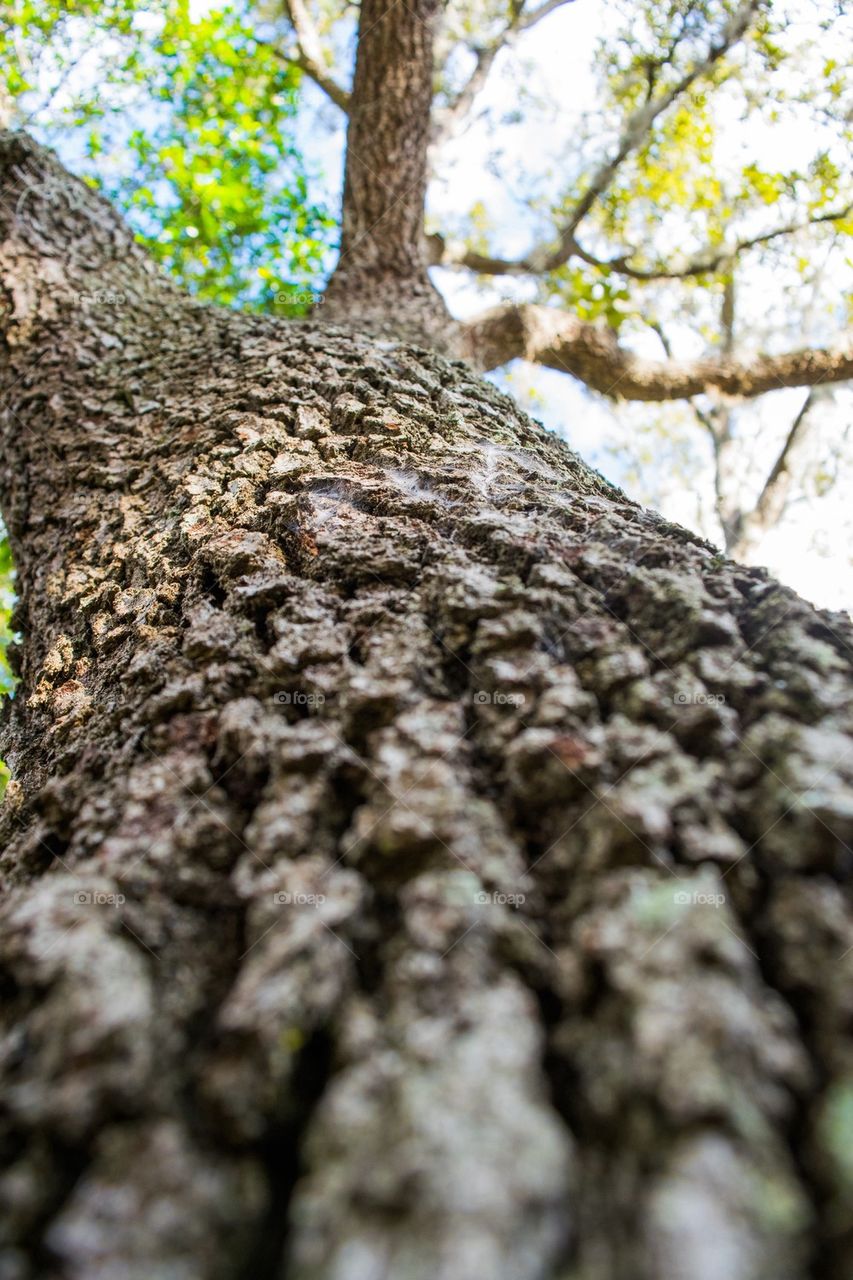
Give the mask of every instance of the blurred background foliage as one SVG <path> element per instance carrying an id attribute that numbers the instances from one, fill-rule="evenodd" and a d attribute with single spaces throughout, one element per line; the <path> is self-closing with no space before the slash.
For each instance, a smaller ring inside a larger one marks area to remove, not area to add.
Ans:
<path id="1" fill-rule="evenodd" d="M 61 151 L 63 158 L 116 203 L 156 258 L 196 294 L 219 302 L 292 315 L 305 313 L 336 224 L 326 209 L 309 197 L 309 173 L 295 138 L 301 71 L 281 53 L 281 31 L 246 0 L 202 8 L 185 0 L 151 0 L 143 6 L 130 0 L 12 0 L 0 18 L 0 62 L 8 96 L 19 104 L 15 121 Z"/>
<path id="2" fill-rule="evenodd" d="M 457 313 L 469 315 L 508 299 L 556 305 L 618 331 L 621 343 L 644 358 L 686 360 L 716 353 L 747 361 L 756 355 L 838 343 L 853 320 L 853 76 L 853 7 L 837 0 L 766 0 L 744 37 L 677 95 L 613 172 L 578 226 L 573 257 L 553 270 L 499 277 L 440 271 L 440 285 Z M 745 563 L 761 564 L 818 605 L 847 609 L 853 600 L 853 511 L 844 494 L 853 484 L 853 386 L 782 390 L 748 400 L 709 395 L 658 405 L 605 401 L 560 374 L 518 361 L 496 378 L 629 495 L 705 536 Z M 635 113 L 666 96 L 707 53 L 738 0 L 610 0 L 570 0 L 503 51 L 465 126 L 440 153 L 428 210 L 431 229 L 488 257 L 517 259 L 556 242 L 555 227 L 567 225 Z M 499 0 L 482 0 L 486 38 L 467 0 L 451 0 L 450 10 L 473 44 L 487 47 L 518 9 Z M 470 66 L 457 49 L 441 73 L 439 101 L 452 101 Z M 775 503 L 760 500 L 789 441 Z"/>

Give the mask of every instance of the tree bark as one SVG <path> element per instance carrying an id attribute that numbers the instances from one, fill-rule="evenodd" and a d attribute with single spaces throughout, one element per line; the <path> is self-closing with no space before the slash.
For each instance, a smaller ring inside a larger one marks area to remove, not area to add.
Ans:
<path id="1" fill-rule="evenodd" d="M 417 0 L 388 4 L 386 0 L 361 0 L 355 77 L 349 107 L 340 256 L 324 299 L 324 318 L 397 339 L 402 335 L 431 349 L 450 351 L 459 343 L 456 327 L 428 275 L 424 222 L 432 97 L 434 28 L 439 9 L 438 0 Z"/>
<path id="2" fill-rule="evenodd" d="M 21 137 L 1 141 L 3 494 L 20 577 L 21 685 L 5 712 L 4 752 L 14 771 L 2 817 L 2 1251 L 3 1280 L 471 1280 L 842 1280 L 851 1270 L 851 1002 L 850 625 L 632 503 L 462 363 L 349 331 L 237 314 L 192 302 L 162 281 L 109 207 Z"/>

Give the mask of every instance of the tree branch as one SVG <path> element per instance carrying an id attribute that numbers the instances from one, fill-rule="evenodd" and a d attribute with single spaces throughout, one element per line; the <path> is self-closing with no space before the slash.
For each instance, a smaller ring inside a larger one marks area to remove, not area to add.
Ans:
<path id="1" fill-rule="evenodd" d="M 593 174 L 586 190 L 574 207 L 560 231 L 556 244 L 540 245 L 519 260 L 465 253 L 454 261 L 481 273 L 495 275 L 518 274 L 539 274 L 556 269 L 578 253 L 575 231 L 600 197 L 608 189 L 624 160 L 640 146 L 661 114 L 697 80 L 709 72 L 716 64 L 745 34 L 753 18 L 761 7 L 763 0 L 744 0 L 725 24 L 717 40 L 711 44 L 705 56 L 691 66 L 674 85 L 646 102 L 628 118 L 613 155 L 601 164 Z"/>
<path id="2" fill-rule="evenodd" d="M 715 250 L 707 249 L 691 258 L 682 267 L 668 268 L 663 266 L 644 268 L 632 266 L 630 262 L 633 251 L 608 259 L 601 259 L 587 251 L 575 240 L 574 255 L 590 265 L 642 281 L 650 281 L 668 279 L 682 279 L 711 274 L 725 267 L 747 250 L 813 226 L 842 220 L 853 212 L 853 202 L 842 208 L 797 222 L 792 222 L 755 236 L 742 239 L 731 245 L 724 245 Z M 464 261 L 459 265 L 469 265 Z"/>
<path id="3" fill-rule="evenodd" d="M 735 404 L 714 393 L 707 413 L 692 399 L 691 404 L 698 421 L 704 426 L 711 438 L 714 463 L 714 487 L 715 509 L 723 534 L 725 550 L 732 556 L 742 528 L 743 516 L 739 498 L 742 463 L 734 432 L 735 418 Z M 721 306 L 720 321 L 721 352 L 724 359 L 733 358 L 735 340 L 735 278 L 733 270 L 726 278 Z"/>
<path id="4" fill-rule="evenodd" d="M 853 344 L 838 350 L 808 349 L 777 356 L 763 355 L 752 358 L 710 357 L 687 362 L 644 360 L 621 347 L 614 333 L 605 327 L 585 322 L 553 308 L 531 304 L 506 304 L 479 316 L 463 327 L 467 357 L 481 370 L 490 370 L 519 357 L 572 375 L 597 392 L 614 398 L 653 402 L 687 398 L 713 390 L 729 396 L 752 397 L 783 387 L 810 386 L 853 379 Z"/>
<path id="5" fill-rule="evenodd" d="M 340 86 L 325 66 L 325 59 L 317 30 L 303 0 L 285 0 L 285 10 L 294 30 L 297 48 L 295 56 L 286 58 L 306 73 L 346 115 L 350 112 L 350 94 Z"/>
<path id="6" fill-rule="evenodd" d="M 717 398 L 708 411 L 703 410 L 695 401 L 691 401 L 691 407 L 697 420 L 709 436 L 713 455 L 713 473 L 714 507 L 723 535 L 724 546 L 729 555 L 733 555 L 741 530 L 743 518 L 738 499 L 736 477 L 740 474 L 738 452 L 733 433 L 734 405 Z"/>
<path id="7" fill-rule="evenodd" d="M 468 114 L 476 98 L 485 86 L 497 56 L 503 49 L 511 46 L 520 34 L 529 30 L 549 14 L 574 0 L 545 0 L 534 9 L 525 12 L 523 5 L 518 6 L 510 19 L 492 42 L 474 50 L 476 60 L 475 65 L 467 81 L 447 105 L 433 114 L 431 146 L 438 146 L 452 137 L 458 127 Z"/>
<path id="8" fill-rule="evenodd" d="M 739 525 L 737 538 L 730 552 L 736 558 L 742 558 L 752 546 L 759 535 L 777 524 L 785 510 L 788 500 L 792 476 L 791 467 L 791 454 L 807 432 L 808 416 L 818 397 L 815 387 L 811 387 L 791 425 L 778 455 L 752 511 L 742 516 Z"/>

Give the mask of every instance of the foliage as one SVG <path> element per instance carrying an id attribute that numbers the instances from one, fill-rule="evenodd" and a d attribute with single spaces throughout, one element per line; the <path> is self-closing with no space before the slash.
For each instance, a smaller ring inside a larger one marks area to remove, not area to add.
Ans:
<path id="1" fill-rule="evenodd" d="M 15 0 L 0 22 L 0 61 L 20 116 L 37 135 L 75 155 L 75 165 L 116 202 L 157 259 L 201 297 L 286 314 L 307 312 L 334 223 L 309 197 L 309 174 L 295 141 L 300 73 L 279 51 L 274 24 L 262 23 L 249 0 L 238 0 L 197 13 L 187 0 L 157 0 L 143 9 L 129 0 Z"/>
<path id="2" fill-rule="evenodd" d="M 10 669 L 7 657 L 8 648 L 15 638 L 10 628 L 10 616 L 15 597 L 14 590 L 14 570 L 9 543 L 2 525 L 0 525 L 0 577 L 0 694 L 7 694 L 13 690 L 15 681 Z"/>
<path id="3" fill-rule="evenodd" d="M 844 89 L 835 59 L 825 57 L 823 43 L 792 37 L 784 4 L 769 6 L 749 35 L 674 100 L 619 169 L 583 224 L 581 241 L 601 259 L 626 257 L 639 272 L 677 271 L 695 257 L 707 257 L 788 224 L 815 224 L 809 244 L 818 246 L 844 231 L 844 218 L 825 226 L 815 220 L 848 205 L 852 194 L 843 181 L 841 163 L 851 144 L 850 113 L 841 100 Z M 597 56 L 601 109 L 590 117 L 586 127 L 618 135 L 631 115 L 671 88 L 704 54 L 736 5 L 733 0 L 674 0 L 664 5 L 631 1 L 614 6 L 615 27 L 600 39 Z M 798 140 L 811 125 L 816 143 L 807 161 L 771 166 L 756 157 L 771 130 L 790 128 Z M 716 298 L 733 264 L 723 260 L 718 268 L 698 277 L 672 283 L 668 292 L 679 291 L 681 318 L 700 315 L 702 294 Z M 542 284 L 545 297 L 585 298 L 600 279 L 599 269 L 583 263 L 572 280 L 555 274 Z M 620 314 L 648 315 L 650 286 L 630 277 L 622 281 L 630 297 L 619 296 Z M 551 206 L 550 215 L 557 224 L 575 204 L 591 179 L 587 166 Z M 804 250 L 801 237 L 796 261 L 803 281 L 814 271 L 816 252 Z M 790 251 L 791 240 L 768 243 L 767 254 Z M 704 328 L 704 340 L 718 341 L 721 333 Z"/>
<path id="4" fill-rule="evenodd" d="M 307 312 L 308 284 L 318 273 L 330 221 L 309 201 L 307 177 L 292 138 L 300 73 L 257 38 L 250 19 L 232 9 L 215 10 L 193 23 L 182 5 L 179 12 L 170 13 L 155 46 L 161 64 L 150 92 L 160 108 L 155 123 L 130 134 L 129 148 L 137 163 L 133 174 L 114 184 L 111 194 L 145 229 L 154 254 L 194 291 L 220 301 L 269 306 L 292 294 L 289 311 Z"/>

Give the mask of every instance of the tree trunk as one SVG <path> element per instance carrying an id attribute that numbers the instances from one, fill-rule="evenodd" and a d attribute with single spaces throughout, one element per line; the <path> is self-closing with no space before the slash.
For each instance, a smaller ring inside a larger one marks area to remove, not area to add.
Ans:
<path id="1" fill-rule="evenodd" d="M 21 686 L 6 710 L 5 752 L 14 773 L 4 811 L 2 931 L 2 1280 L 841 1280 L 851 1273 L 853 912 L 844 887 L 850 875 L 849 625 L 630 502 L 465 365 L 353 332 L 225 312 L 190 301 L 162 282 L 110 209 L 24 139 L 2 141 L 4 505 L 20 574 Z"/>
<path id="2" fill-rule="evenodd" d="M 447 354 L 461 354 L 463 336 L 429 277 L 424 222 L 432 94 L 434 28 L 440 7 L 437 0 L 414 0 L 388 4 L 387 0 L 361 0 L 355 74 L 349 112 L 339 258 L 324 299 L 323 320 L 351 324 L 377 336 L 411 340 Z"/>

